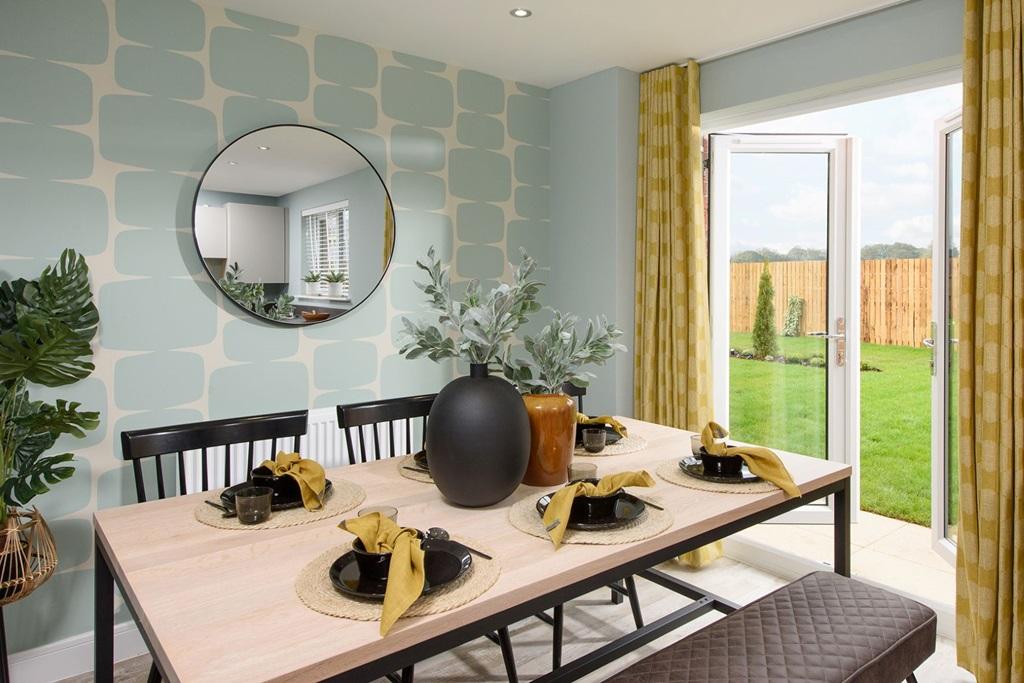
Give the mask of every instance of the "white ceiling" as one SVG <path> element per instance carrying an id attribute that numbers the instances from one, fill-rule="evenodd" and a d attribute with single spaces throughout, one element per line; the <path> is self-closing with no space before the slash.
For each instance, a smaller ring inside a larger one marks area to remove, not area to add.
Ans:
<path id="1" fill-rule="evenodd" d="M 347 144 L 324 132 L 299 126 L 280 126 L 260 130 L 245 136 L 232 144 L 219 156 L 204 178 L 202 189 L 276 197 L 366 168 L 369 162 Z M 259 146 L 267 146 L 268 150 L 260 150 Z"/>
<path id="2" fill-rule="evenodd" d="M 615 66 L 641 71 L 692 57 L 702 61 L 904 1 L 900 0 L 288 0 L 224 0 L 225 4 L 239 10 L 392 49 L 455 64 L 513 80 L 551 87 Z M 509 9 L 519 6 L 533 10 L 529 19 L 513 19 Z"/>

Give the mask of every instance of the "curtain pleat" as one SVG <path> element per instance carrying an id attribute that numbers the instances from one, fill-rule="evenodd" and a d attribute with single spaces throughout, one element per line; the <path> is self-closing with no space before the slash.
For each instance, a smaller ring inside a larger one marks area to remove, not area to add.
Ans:
<path id="1" fill-rule="evenodd" d="M 640 75 L 636 263 L 634 415 L 639 419 L 698 432 L 711 418 L 712 399 L 706 229 L 703 196 L 703 160 L 701 144 L 698 65 L 691 59 L 685 68 L 674 64 Z M 679 557 L 680 562 L 697 568 L 721 556 L 721 543 L 715 543 Z"/>
<path id="2" fill-rule="evenodd" d="M 1022 0 L 967 0 L 965 8 L 963 193 L 961 251 L 959 440 L 960 488 L 957 566 L 957 649 L 960 665 L 974 673 L 980 683 L 1024 681 L 1024 109 L 1022 69 Z"/>

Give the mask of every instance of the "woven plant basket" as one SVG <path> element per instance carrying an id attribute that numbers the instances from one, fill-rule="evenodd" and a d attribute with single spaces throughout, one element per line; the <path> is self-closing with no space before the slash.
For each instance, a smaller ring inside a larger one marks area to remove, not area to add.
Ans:
<path id="1" fill-rule="evenodd" d="M 0 607 L 24 598 L 50 578 L 59 563 L 52 533 L 38 509 L 26 510 L 9 507 L 6 526 L 0 530 Z"/>

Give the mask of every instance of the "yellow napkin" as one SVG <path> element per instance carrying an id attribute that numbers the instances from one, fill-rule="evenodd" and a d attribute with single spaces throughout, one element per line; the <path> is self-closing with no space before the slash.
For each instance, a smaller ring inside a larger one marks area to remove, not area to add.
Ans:
<path id="1" fill-rule="evenodd" d="M 725 443 L 715 443 L 716 438 L 725 439 L 729 432 L 715 422 L 709 422 L 704 428 L 701 435 L 702 445 L 709 454 L 721 456 L 737 456 L 743 459 L 752 473 L 775 484 L 785 491 L 789 497 L 801 497 L 801 493 L 781 459 L 771 450 L 763 447 L 749 446 L 739 446 L 727 447 Z"/>
<path id="2" fill-rule="evenodd" d="M 308 459 L 304 459 L 297 453 L 287 453 L 282 451 L 277 453 L 275 460 L 265 460 L 260 466 L 268 468 L 275 476 L 288 475 L 298 483 L 304 506 L 307 510 L 317 510 L 322 508 L 326 481 L 323 467 L 318 463 Z"/>
<path id="3" fill-rule="evenodd" d="M 557 522 L 559 523 L 547 531 L 556 549 L 560 546 L 567 526 L 574 498 L 582 495 L 591 496 L 600 496 L 609 495 L 626 486 L 652 486 L 656 483 L 646 471 L 630 472 L 612 474 L 601 478 L 597 484 L 586 482 L 578 482 L 562 488 L 553 495 L 543 515 L 543 522 L 546 529 Z"/>
<path id="4" fill-rule="evenodd" d="M 345 520 L 338 526 L 358 536 L 368 552 L 392 552 L 380 626 L 380 635 L 385 635 L 399 618 L 421 595 L 424 587 L 425 573 L 424 553 L 415 529 L 399 527 L 396 523 L 376 512 L 363 516 Z"/>
<path id="5" fill-rule="evenodd" d="M 621 423 L 612 417 L 608 416 L 589 417 L 581 413 L 577 413 L 577 424 L 586 425 L 594 425 L 598 426 L 607 425 L 611 427 L 617 433 L 622 437 L 628 437 L 627 428 Z"/>

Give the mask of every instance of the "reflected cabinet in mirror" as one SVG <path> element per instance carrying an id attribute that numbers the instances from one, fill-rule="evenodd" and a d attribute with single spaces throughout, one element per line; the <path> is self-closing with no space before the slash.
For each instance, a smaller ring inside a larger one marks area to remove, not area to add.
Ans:
<path id="1" fill-rule="evenodd" d="M 379 285 L 391 257 L 394 241 L 394 216 L 390 198 L 379 175 L 362 154 L 340 138 L 319 129 L 296 125 L 277 125 L 250 132 L 224 148 L 207 169 L 197 191 L 193 219 L 195 242 L 206 271 L 229 299 L 255 316 L 283 324 L 308 324 L 336 318 L 358 306 Z"/>

